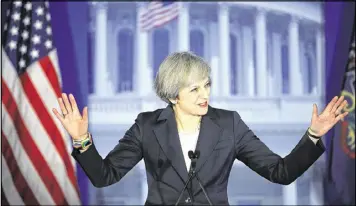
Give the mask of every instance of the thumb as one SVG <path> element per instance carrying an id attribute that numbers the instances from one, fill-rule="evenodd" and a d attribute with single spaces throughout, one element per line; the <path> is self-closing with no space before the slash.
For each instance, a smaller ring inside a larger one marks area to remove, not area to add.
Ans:
<path id="1" fill-rule="evenodd" d="M 313 108 L 312 119 L 313 119 L 317 118 L 318 114 L 318 109 L 316 104 L 313 104 Z"/>

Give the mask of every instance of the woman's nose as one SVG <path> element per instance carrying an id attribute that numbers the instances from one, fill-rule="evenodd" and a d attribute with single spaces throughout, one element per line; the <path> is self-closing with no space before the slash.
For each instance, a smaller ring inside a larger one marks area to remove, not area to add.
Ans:
<path id="1" fill-rule="evenodd" d="M 208 98 L 209 96 L 209 92 L 207 88 L 204 88 L 200 90 L 200 96 L 203 98 Z"/>

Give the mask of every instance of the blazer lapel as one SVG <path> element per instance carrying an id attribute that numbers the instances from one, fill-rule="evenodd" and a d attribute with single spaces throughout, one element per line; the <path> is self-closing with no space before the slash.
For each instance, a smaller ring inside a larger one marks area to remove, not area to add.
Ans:
<path id="1" fill-rule="evenodd" d="M 188 178 L 188 174 L 183 154 L 182 149 L 174 116 L 173 110 L 171 106 L 167 106 L 167 108 L 163 110 L 161 114 L 157 120 L 162 122 L 155 126 L 154 131 L 156 137 L 162 149 L 166 156 L 171 162 L 172 166 L 176 171 L 184 183 Z"/>
<path id="2" fill-rule="evenodd" d="M 199 171 L 209 158 L 215 146 L 219 140 L 220 137 L 222 132 L 222 128 L 217 124 L 213 121 L 214 117 L 212 113 L 213 112 L 208 112 L 208 115 L 204 116 L 203 115 L 200 132 L 196 148 L 196 151 L 200 151 L 200 156 L 197 161 L 196 170 L 196 172 L 200 172 Z M 210 107 L 209 110 L 211 109 Z"/>
<path id="3" fill-rule="evenodd" d="M 214 113 L 210 107 L 207 115 L 203 116 L 202 121 L 201 128 L 196 148 L 196 151 L 200 151 L 200 156 L 197 161 L 196 169 L 196 173 L 199 177 L 200 180 L 203 181 L 201 175 L 200 177 L 198 173 L 209 159 L 211 154 L 212 154 L 215 147 L 219 140 L 222 135 L 223 130 L 214 120 L 216 117 Z M 193 186 L 193 195 L 196 195 L 201 189 L 196 178 L 194 178 L 192 188 Z M 204 185 L 204 182 L 201 183 Z"/>

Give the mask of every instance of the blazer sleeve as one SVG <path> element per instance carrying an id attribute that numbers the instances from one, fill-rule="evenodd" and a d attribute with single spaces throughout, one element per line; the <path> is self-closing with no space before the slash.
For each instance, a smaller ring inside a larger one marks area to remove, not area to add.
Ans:
<path id="1" fill-rule="evenodd" d="M 236 158 L 263 177 L 272 182 L 287 185 L 291 183 L 304 173 L 324 152 L 325 148 L 320 140 L 315 144 L 308 136 L 306 132 L 301 139 L 291 152 L 284 158 L 273 152 L 251 131 L 236 111 L 233 115 L 235 142 Z"/>
<path id="2" fill-rule="evenodd" d="M 138 115 L 138 116 L 135 122 L 120 140 L 118 144 L 114 147 L 104 159 L 100 156 L 96 148 L 94 142 L 85 152 L 81 153 L 77 150 L 73 149 L 72 155 L 79 164 L 95 187 L 103 187 L 111 185 L 117 182 L 122 178 L 143 158 L 142 141 L 142 115 Z"/>

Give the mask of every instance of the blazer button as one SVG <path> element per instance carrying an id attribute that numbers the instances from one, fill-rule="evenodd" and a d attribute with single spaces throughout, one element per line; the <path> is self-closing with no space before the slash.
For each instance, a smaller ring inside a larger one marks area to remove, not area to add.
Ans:
<path id="1" fill-rule="evenodd" d="M 185 201 L 185 203 L 191 203 L 191 200 L 189 196 Z"/>

